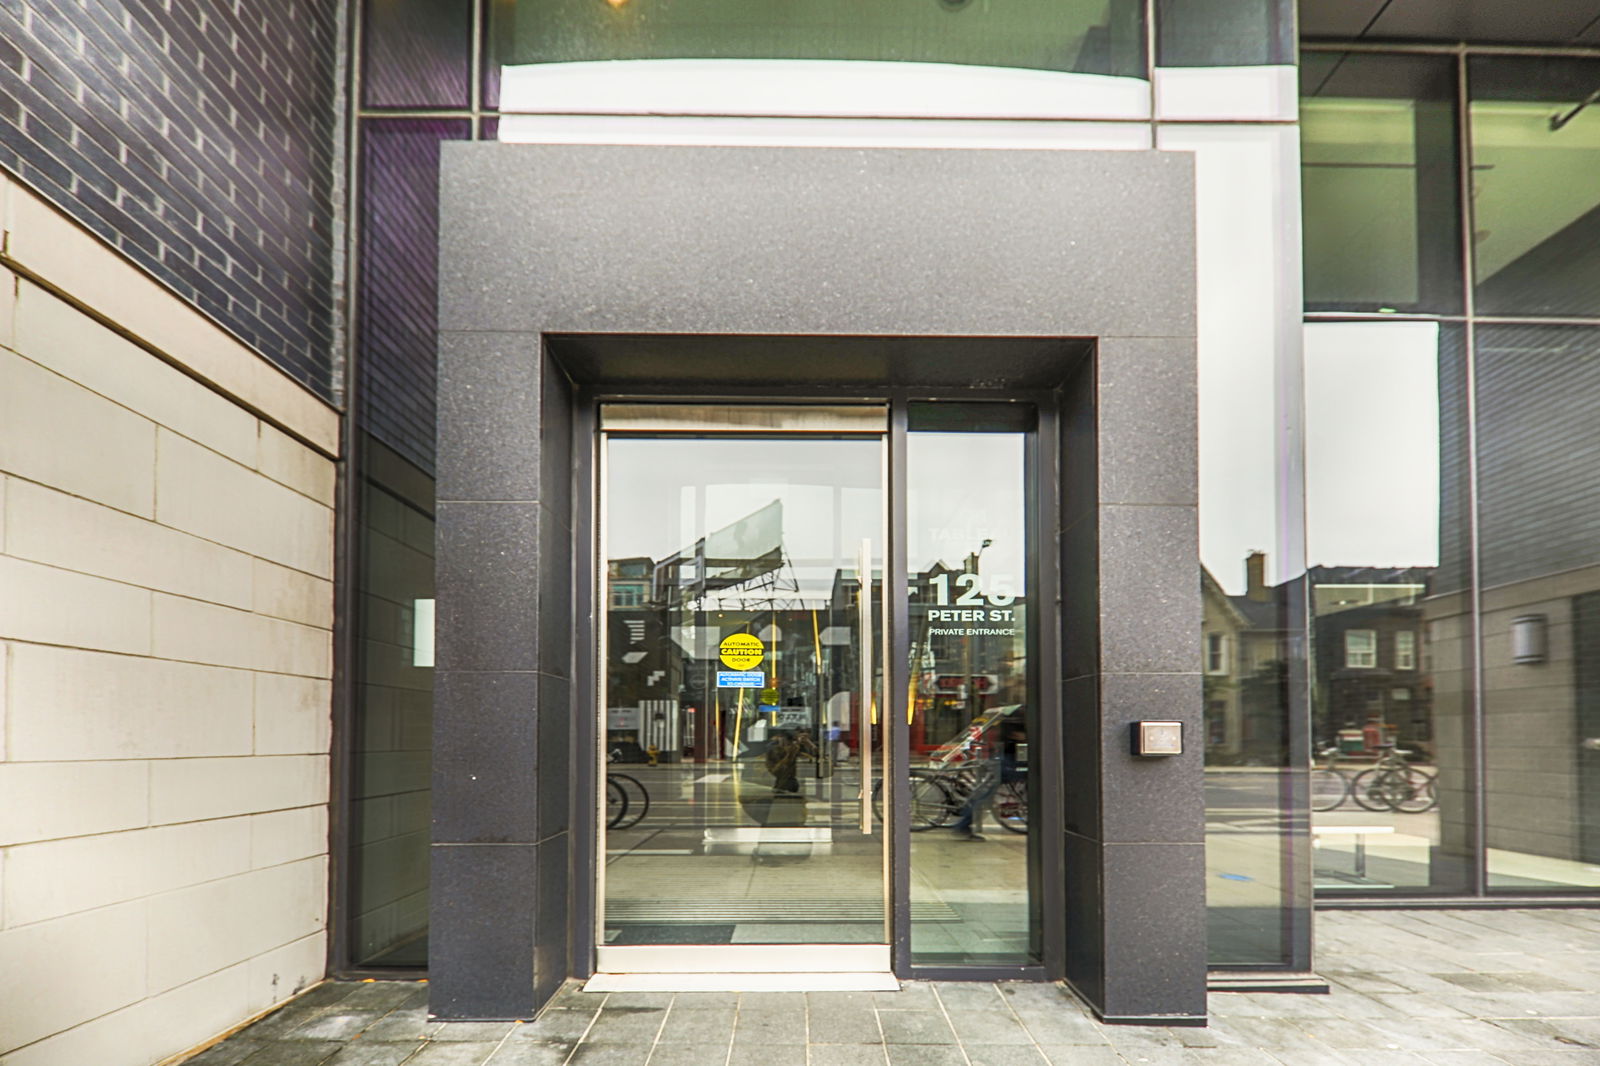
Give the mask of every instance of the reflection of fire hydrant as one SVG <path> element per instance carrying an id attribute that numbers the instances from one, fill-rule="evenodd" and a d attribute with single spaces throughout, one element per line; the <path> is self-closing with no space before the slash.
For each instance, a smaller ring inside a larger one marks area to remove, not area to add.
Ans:
<path id="1" fill-rule="evenodd" d="M 648 761 L 648 765 L 653 766 L 658 765 L 658 758 L 660 750 L 657 745 L 652 744 L 647 750 Z"/>

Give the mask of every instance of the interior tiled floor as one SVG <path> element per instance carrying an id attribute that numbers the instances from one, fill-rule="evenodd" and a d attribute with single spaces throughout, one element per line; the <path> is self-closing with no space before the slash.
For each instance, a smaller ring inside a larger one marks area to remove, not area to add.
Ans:
<path id="1" fill-rule="evenodd" d="M 1207 1028 L 1105 1026 L 1063 989 L 1049 984 L 909 983 L 898 993 L 584 993 L 571 986 L 531 1023 L 438 1023 L 427 1018 L 425 984 L 413 982 L 328 983 L 189 1061 L 188 1066 L 803 1066 L 1512 1066 L 1587 1066 L 1600 1063 L 1600 911 L 1589 910 L 1324 911 L 1317 919 L 1319 972 L 1333 985 L 1330 995 L 1213 993 Z"/>
<path id="2" fill-rule="evenodd" d="M 871 835 L 860 832 L 860 769 L 843 764 L 826 780 L 802 773 L 799 796 L 788 797 L 777 825 L 762 824 L 773 791 L 749 765 L 721 764 L 619 765 L 615 769 L 649 791 L 648 815 L 606 834 L 605 884 L 607 944 L 884 942 L 883 827 L 878 820 Z M 912 943 L 920 965 L 1027 963 L 1029 943 L 1026 836 L 1007 831 L 986 811 L 983 843 L 973 844 L 942 828 L 911 834 Z M 803 830 L 813 839 L 797 840 L 795 830 Z"/>

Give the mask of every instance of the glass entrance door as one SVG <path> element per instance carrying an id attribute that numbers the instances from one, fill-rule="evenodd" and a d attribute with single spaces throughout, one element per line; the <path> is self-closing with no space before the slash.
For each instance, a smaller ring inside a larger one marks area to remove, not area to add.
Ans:
<path id="1" fill-rule="evenodd" d="M 882 407 L 602 406 L 600 541 L 602 802 L 597 964 L 600 972 L 747 971 L 889 971 L 888 829 L 871 787 L 884 770 L 882 676 L 886 413 Z"/>

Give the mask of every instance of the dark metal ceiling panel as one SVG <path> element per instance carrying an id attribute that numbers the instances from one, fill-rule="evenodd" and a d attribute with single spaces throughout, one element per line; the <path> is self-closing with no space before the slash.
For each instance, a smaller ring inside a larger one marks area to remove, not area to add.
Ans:
<path id="1" fill-rule="evenodd" d="M 1302 0 L 1300 22 L 1303 37 L 1361 37 L 1373 39 L 1565 44 L 1600 42 L 1600 0 Z"/>
<path id="2" fill-rule="evenodd" d="M 1359 36 L 1388 0 L 1302 0 L 1299 16 L 1299 31 L 1302 37 L 1352 39 Z"/>

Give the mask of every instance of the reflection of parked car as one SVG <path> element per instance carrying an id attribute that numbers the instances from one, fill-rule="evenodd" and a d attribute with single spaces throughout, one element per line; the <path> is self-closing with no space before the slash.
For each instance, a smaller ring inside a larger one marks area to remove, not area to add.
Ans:
<path id="1" fill-rule="evenodd" d="M 622 740 L 613 742 L 608 752 L 608 761 L 615 763 L 645 763 L 649 761 L 648 754 L 631 736 Z"/>

